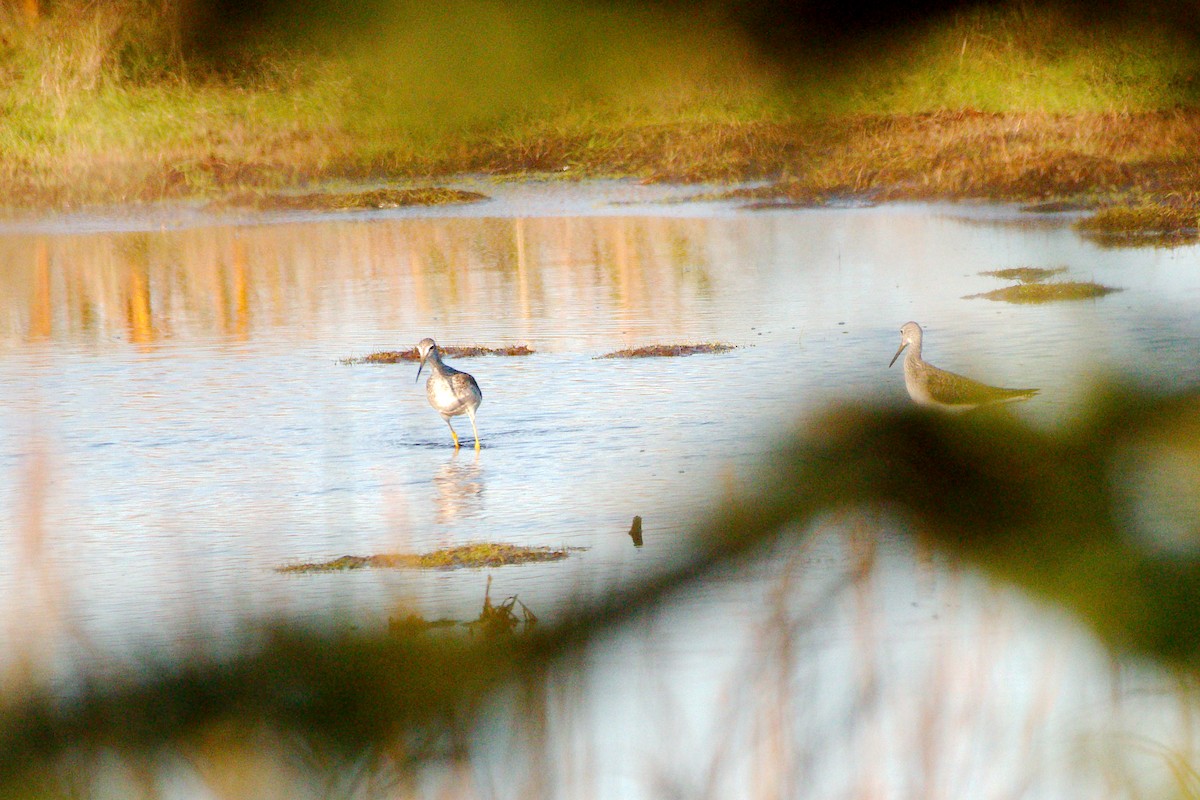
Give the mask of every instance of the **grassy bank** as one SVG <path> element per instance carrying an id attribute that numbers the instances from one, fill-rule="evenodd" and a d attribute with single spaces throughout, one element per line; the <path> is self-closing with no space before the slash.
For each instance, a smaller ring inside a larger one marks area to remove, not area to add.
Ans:
<path id="1" fill-rule="evenodd" d="M 8 206 L 52 208 L 94 203 L 136 203 L 294 189 L 339 181 L 423 186 L 455 174 L 621 176 L 668 181 L 779 180 L 754 196 L 812 202 L 833 194 L 868 193 L 881 199 L 977 197 L 1028 200 L 1083 197 L 1087 202 L 1166 203 L 1191 209 L 1200 191 L 1200 55 L 1181 29 L 1147 20 L 1086 26 L 1067 13 L 1024 6 L 963 13 L 870 41 L 833 64 L 767 61 L 737 28 L 718 16 L 687 17 L 617 5 L 575 6 L 532 1 L 519 7 L 455 0 L 431 12 L 401 1 L 365 35 L 331 32 L 279 42 L 269 39 L 217 64 L 187 50 L 184 24 L 172 3 L 127 0 L 102 4 L 64 0 L 34 23 L 5 6 L 0 18 L 0 185 Z"/>

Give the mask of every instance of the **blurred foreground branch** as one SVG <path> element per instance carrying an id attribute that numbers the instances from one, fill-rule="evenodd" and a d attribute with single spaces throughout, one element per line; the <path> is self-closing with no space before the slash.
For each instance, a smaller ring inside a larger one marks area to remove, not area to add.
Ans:
<path id="1" fill-rule="evenodd" d="M 803 535 L 811 522 L 832 511 L 872 507 L 902 513 L 943 549 L 1075 613 L 1112 647 L 1193 670 L 1200 661 L 1200 517 L 1191 512 L 1200 506 L 1200 399 L 1191 395 L 1149 395 L 1116 388 L 1096 395 L 1081 418 L 1057 431 L 1039 432 L 1009 415 L 942 416 L 913 409 L 846 407 L 832 410 L 772 463 L 756 490 L 731 502 L 698 541 L 691 556 L 653 579 L 524 636 L 499 638 L 442 636 L 406 631 L 376 634 L 276 629 L 233 657 L 163 667 L 126 683 L 88 686 L 67 700 L 39 696 L 6 702 L 0 721 L 0 785 L 21 796 L 50 788 L 66 758 L 114 751 L 146 757 L 163 750 L 192 748 L 214 730 L 268 731 L 284 739 L 298 738 L 314 750 L 343 754 L 343 764 L 384 750 L 395 764 L 454 755 L 483 697 L 518 678 L 540 675 L 547 664 L 663 600 L 665 596 L 758 553 L 782 535 Z"/>

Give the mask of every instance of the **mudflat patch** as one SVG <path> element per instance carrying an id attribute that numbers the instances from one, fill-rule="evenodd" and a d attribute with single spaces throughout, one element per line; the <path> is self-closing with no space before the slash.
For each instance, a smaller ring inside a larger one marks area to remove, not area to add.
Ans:
<path id="1" fill-rule="evenodd" d="M 522 344 L 498 347 L 442 345 L 437 346 L 443 356 L 458 358 L 465 357 L 496 356 L 512 356 L 516 357 L 532 355 L 535 351 L 531 347 Z M 401 362 L 416 362 L 421 359 L 416 347 L 399 351 L 381 351 L 361 357 L 353 357 L 340 360 L 344 364 L 387 364 Z"/>
<path id="2" fill-rule="evenodd" d="M 683 344 L 653 345 L 619 350 L 607 353 L 596 357 L 600 359 L 635 358 L 670 357 L 677 357 L 708 353 L 722 353 L 737 349 L 735 345 L 720 343 L 701 343 L 699 344 Z"/>
<path id="3" fill-rule="evenodd" d="M 1013 280 L 1023 283 L 1038 283 L 1046 280 L 1056 275 L 1061 274 L 1067 271 L 1066 267 L 1047 268 L 1031 267 L 1019 267 L 980 272 L 979 275 L 1007 280 Z"/>
<path id="4" fill-rule="evenodd" d="M 1044 283 L 1021 283 L 987 292 L 965 296 L 964 299 L 982 299 L 1019 304 L 1035 304 L 1093 299 L 1117 292 L 1121 289 L 1090 282 L 1055 281 Z"/>
<path id="5" fill-rule="evenodd" d="M 347 555 L 328 561 L 285 565 L 277 568 L 278 572 L 293 573 L 327 572 L 369 568 L 400 569 L 444 569 L 495 567 L 529 563 L 555 561 L 567 558 L 571 548 L 531 547 L 501 543 L 475 543 L 418 554 L 384 554 L 363 556 Z"/>

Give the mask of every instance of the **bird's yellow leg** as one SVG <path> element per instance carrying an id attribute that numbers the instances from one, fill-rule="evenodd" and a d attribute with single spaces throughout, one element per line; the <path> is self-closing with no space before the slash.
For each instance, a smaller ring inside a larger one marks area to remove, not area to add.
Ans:
<path id="1" fill-rule="evenodd" d="M 475 438 L 475 450 L 478 451 L 480 450 L 480 441 L 478 432 L 474 418 L 474 414 L 470 414 L 469 418 L 471 422 L 473 431 Z"/>
<path id="2" fill-rule="evenodd" d="M 457 435 L 452 426 L 451 427 L 448 422 L 454 443 L 455 449 L 459 449 L 460 445 Z"/>

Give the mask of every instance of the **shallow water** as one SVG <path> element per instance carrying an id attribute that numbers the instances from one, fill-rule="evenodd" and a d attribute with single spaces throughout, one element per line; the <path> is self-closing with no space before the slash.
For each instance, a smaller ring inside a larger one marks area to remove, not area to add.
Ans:
<path id="1" fill-rule="evenodd" d="M 752 211 L 721 203 L 660 203 L 696 190 L 614 183 L 487 186 L 495 200 L 465 207 L 325 215 L 211 216 L 199 211 L 8 221 L 0 230 L 0 508 L 8 533 L 0 543 L 0 641 L 4 652 L 52 665 L 64 677 L 78 658 L 122 659 L 203 639 L 217 642 L 248 616 L 307 616 L 337 608 L 368 626 L 410 607 L 431 618 L 474 618 L 488 577 L 482 571 L 279 574 L 278 565 L 483 540 L 584 548 L 564 562 L 492 570 L 494 598 L 516 594 L 540 616 L 651 568 L 687 548 L 687 535 L 724 494 L 744 482 L 801 419 L 839 399 L 906 402 L 901 367 L 887 368 L 907 319 L 923 323 L 927 359 L 1002 386 L 1039 386 L 1043 392 L 1016 412 L 1043 425 L 1067 418 L 1093 376 L 1118 369 L 1174 385 L 1200 383 L 1194 345 L 1200 338 L 1200 248 L 1104 250 L 1078 237 L 1065 214 L 1033 217 L 1006 207 L 968 205 Z M 874 589 L 849 591 L 806 628 L 814 660 L 798 662 L 816 677 L 830 724 L 861 706 L 836 678 L 862 657 L 864 638 L 904 663 L 875 712 L 894 726 L 912 723 L 885 698 L 935 690 L 962 665 L 943 646 L 969 660 L 975 644 L 1001 637 L 1003 658 L 967 669 L 981 688 L 1008 675 L 1010 687 L 981 701 L 986 709 L 1011 697 L 1045 704 L 1054 726 L 1113 690 L 1105 660 L 1079 632 L 1062 669 L 1090 670 L 1092 683 L 1033 682 L 1026 668 L 1070 626 L 1007 595 L 1000 611 L 988 608 L 995 589 L 920 560 L 899 543 L 880 558 Z M 604 658 L 624 658 L 689 678 L 675 714 L 703 714 L 703 691 L 720 686 L 745 650 L 743 623 L 756 625 L 777 574 L 699 588 L 653 637 L 632 636 L 603 650 L 580 705 L 605 702 L 591 718 L 598 741 L 628 732 L 629 717 L 604 713 L 642 697 L 606 684 Z M 343 359 L 412 346 L 426 335 L 446 344 L 529 344 L 534 356 L 450 360 L 476 376 L 485 395 L 478 419 L 483 449 L 454 451 L 446 427 L 427 405 L 415 364 L 350 365 Z M 1124 290 L 1096 301 L 1018 307 L 962 297 L 1005 285 L 978 272 L 1021 266 L 1068 267 L 1063 279 L 1092 280 Z M 636 345 L 708 341 L 737 345 L 730 353 L 673 359 L 597 360 L 602 353 Z M 803 573 L 808 584 L 843 576 L 852 559 L 834 536 L 817 543 Z M 605 768 L 601 794 L 628 796 L 632 783 Z M 849 766 L 840 759 L 816 787 L 835 794 Z M 626 533 L 635 513 L 644 519 L 646 547 L 634 549 Z M 883 774 L 887 786 L 913 778 Z"/>

